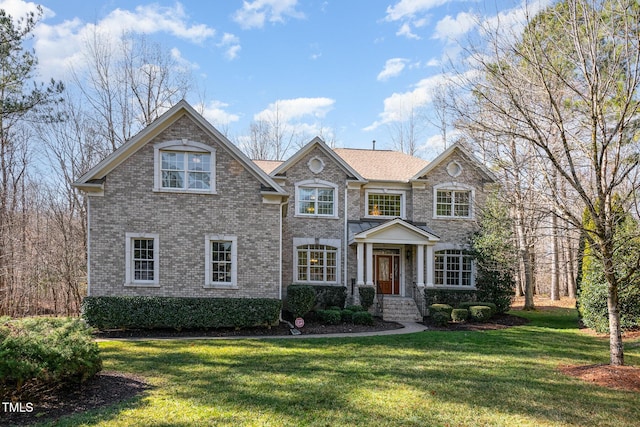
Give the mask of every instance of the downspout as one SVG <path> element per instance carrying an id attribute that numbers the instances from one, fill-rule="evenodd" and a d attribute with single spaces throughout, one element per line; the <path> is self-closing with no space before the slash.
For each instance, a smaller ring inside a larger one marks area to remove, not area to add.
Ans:
<path id="1" fill-rule="evenodd" d="M 283 253 L 282 255 L 283 247 L 283 207 L 288 204 L 288 200 L 279 204 L 279 298 L 282 303 L 283 293 Z M 282 304 L 279 317 L 279 321 L 283 322 L 282 312 L 283 314 L 283 306 Z"/>
<path id="2" fill-rule="evenodd" d="M 348 202 L 348 182 L 345 186 L 344 195 L 344 237 L 343 250 L 344 266 L 343 279 L 346 287 L 349 289 L 348 276 L 348 269 L 347 271 L 348 263 Z M 353 300 L 353 293 L 352 298 Z"/>
<path id="3" fill-rule="evenodd" d="M 90 203 L 91 197 L 86 196 L 87 200 L 87 296 L 91 296 L 91 262 L 90 264 L 91 256 L 91 242 L 90 235 L 91 231 L 90 225 L 91 227 L 91 214 Z"/>

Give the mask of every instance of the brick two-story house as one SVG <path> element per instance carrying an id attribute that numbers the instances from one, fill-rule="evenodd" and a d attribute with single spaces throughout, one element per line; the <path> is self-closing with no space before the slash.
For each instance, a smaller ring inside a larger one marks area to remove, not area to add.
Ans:
<path id="1" fill-rule="evenodd" d="M 470 233 L 474 230 L 477 209 L 485 201 L 486 187 L 496 181 L 490 172 L 463 148 L 455 144 L 431 162 L 398 152 L 384 150 L 332 149 L 317 137 L 284 162 L 252 161 L 183 100 L 81 177 L 75 185 L 88 195 L 88 279 L 90 296 L 135 295 L 194 297 L 284 298 L 288 284 L 301 283 L 347 287 L 348 298 L 357 303 L 359 286 L 374 286 L 379 297 L 385 295 L 384 318 L 419 317 L 413 301 L 424 287 L 474 288 L 475 284 L 473 260 L 465 253 Z M 394 302 L 410 306 L 414 313 L 394 314 Z"/>

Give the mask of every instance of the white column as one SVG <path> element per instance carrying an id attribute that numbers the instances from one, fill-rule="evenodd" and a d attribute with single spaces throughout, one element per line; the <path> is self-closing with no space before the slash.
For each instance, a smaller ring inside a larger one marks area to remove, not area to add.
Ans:
<path id="1" fill-rule="evenodd" d="M 366 285 L 374 286 L 373 275 L 373 243 L 366 243 Z"/>
<path id="2" fill-rule="evenodd" d="M 416 258 L 417 272 L 416 276 L 417 280 L 417 287 L 424 287 L 424 245 L 420 244 L 417 247 L 417 254 Z"/>
<path id="3" fill-rule="evenodd" d="M 357 245 L 357 285 L 364 285 L 364 243 L 359 242 Z"/>
<path id="4" fill-rule="evenodd" d="M 427 265 L 426 274 L 426 286 L 434 286 L 434 248 L 431 244 L 426 247 L 426 267 Z"/>

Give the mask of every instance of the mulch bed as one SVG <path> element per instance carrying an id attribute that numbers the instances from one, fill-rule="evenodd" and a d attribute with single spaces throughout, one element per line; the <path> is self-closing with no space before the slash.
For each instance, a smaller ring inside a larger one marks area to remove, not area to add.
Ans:
<path id="1" fill-rule="evenodd" d="M 520 326 L 529 323 L 529 320 L 521 317 L 507 314 L 496 314 L 491 318 L 489 322 L 462 322 L 458 323 L 454 322 L 450 322 L 445 326 L 436 325 L 432 323 L 428 319 L 423 323 L 428 326 L 429 330 L 444 331 L 479 331 L 503 329 L 514 326 Z"/>
<path id="2" fill-rule="evenodd" d="M 21 402 L 23 412 L 11 412 L 0 406 L 0 425 L 13 425 L 22 426 L 44 421 L 51 421 L 65 416 L 115 404 L 132 398 L 151 388 L 143 379 L 134 375 L 104 371 L 81 384 L 68 384 L 54 388 L 48 388 L 35 383 L 25 384 L 17 395 L 0 394 L 4 403 L 12 401 Z M 31 404 L 32 411 L 28 412 L 27 402 Z"/>
<path id="3" fill-rule="evenodd" d="M 616 366 L 600 364 L 598 365 L 576 366 L 560 366 L 557 370 L 566 375 L 576 377 L 582 380 L 596 384 L 605 387 L 630 391 L 640 392 L 640 367 L 632 366 Z"/>

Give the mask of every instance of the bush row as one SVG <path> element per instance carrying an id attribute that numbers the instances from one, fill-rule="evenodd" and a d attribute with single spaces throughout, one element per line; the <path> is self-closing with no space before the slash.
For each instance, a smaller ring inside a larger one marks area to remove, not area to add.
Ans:
<path id="1" fill-rule="evenodd" d="M 348 323 L 368 325 L 374 324 L 372 315 L 361 306 L 350 306 L 342 310 L 337 307 L 329 307 L 329 309 L 323 310 L 317 310 L 316 313 L 319 319 L 326 324 L 337 325 L 341 323 Z"/>
<path id="2" fill-rule="evenodd" d="M 86 297 L 83 302 L 82 315 L 89 325 L 99 329 L 129 328 L 140 329 L 169 328 L 177 329 L 234 327 L 238 328 L 265 325 L 273 325 L 278 323 L 281 309 L 281 301 L 274 299 L 224 298 L 187 298 L 138 296 L 140 297 L 101 297 Z"/>
<path id="3" fill-rule="evenodd" d="M 36 318 L 10 319 L 5 317 L 0 320 L 0 385 L 19 390 L 26 381 L 35 380 L 45 383 L 54 383 L 72 381 L 82 382 L 93 376 L 103 368 L 98 346 L 92 339 L 91 331 L 84 322 L 76 318 Z"/>
<path id="4" fill-rule="evenodd" d="M 438 325 L 445 325 L 452 320 L 455 322 L 463 322 L 469 319 L 479 322 L 487 322 L 497 311 L 496 304 L 489 302 L 465 302 L 459 304 L 458 308 L 454 308 L 448 304 L 433 304 L 429 306 L 429 315 L 432 321 Z"/>
<path id="5" fill-rule="evenodd" d="M 296 284 L 292 284 L 287 287 L 286 308 L 294 317 L 304 317 L 304 315 L 313 310 L 318 310 L 325 309 L 329 307 L 337 307 L 341 308 L 345 306 L 346 298 L 346 287 L 340 286 L 323 286 Z"/>

